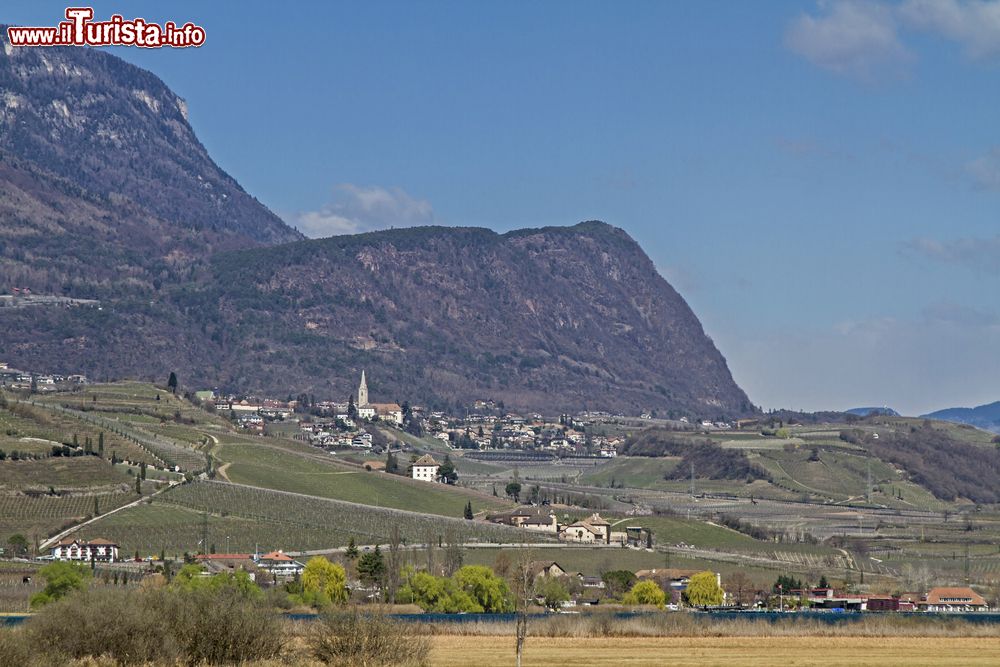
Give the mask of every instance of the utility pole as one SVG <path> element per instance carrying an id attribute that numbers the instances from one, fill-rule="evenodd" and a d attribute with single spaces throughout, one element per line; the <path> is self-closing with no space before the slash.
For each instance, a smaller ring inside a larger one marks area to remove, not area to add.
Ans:
<path id="1" fill-rule="evenodd" d="M 208 517 L 207 512 L 202 512 L 202 532 L 201 553 L 208 553 Z"/>
<path id="2" fill-rule="evenodd" d="M 695 495 L 695 471 L 693 459 L 690 463 L 690 494 L 693 498 Z"/>
<path id="3" fill-rule="evenodd" d="M 871 463 L 871 459 L 869 456 L 867 459 L 867 471 L 866 494 L 866 499 L 869 504 L 871 503 L 872 491 L 872 480 Z"/>

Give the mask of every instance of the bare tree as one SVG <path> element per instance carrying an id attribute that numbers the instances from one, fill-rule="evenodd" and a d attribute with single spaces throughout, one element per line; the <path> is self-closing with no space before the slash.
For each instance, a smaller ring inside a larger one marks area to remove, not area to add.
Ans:
<path id="1" fill-rule="evenodd" d="M 446 534 L 447 546 L 445 550 L 444 563 L 444 572 L 445 576 L 451 576 L 462 567 L 463 561 L 463 556 L 460 545 L 454 531 L 449 529 Z"/>
<path id="2" fill-rule="evenodd" d="M 510 570 L 510 580 L 511 590 L 514 598 L 516 621 L 515 625 L 516 645 L 516 666 L 521 667 L 522 663 L 523 648 L 527 637 L 527 613 L 529 606 L 534 598 L 534 578 L 531 565 L 533 556 L 532 551 L 522 545 L 517 551 Z"/>
<path id="3" fill-rule="evenodd" d="M 385 584 L 386 588 L 385 593 L 387 601 L 391 604 L 395 604 L 396 594 L 399 587 L 403 556 L 401 548 L 401 537 L 398 525 L 394 524 L 391 528 L 389 538 L 389 546 L 388 555 L 386 563 Z"/>
<path id="4" fill-rule="evenodd" d="M 435 535 L 429 530 L 426 536 L 426 542 L 425 546 L 426 550 L 426 562 L 427 572 L 432 575 L 436 574 L 435 567 L 434 545 Z"/>
<path id="5" fill-rule="evenodd" d="M 754 585 L 748 576 L 743 571 L 738 571 L 726 578 L 725 585 L 726 590 L 732 598 L 733 602 L 740 607 L 744 606 L 748 601 L 754 590 Z"/>

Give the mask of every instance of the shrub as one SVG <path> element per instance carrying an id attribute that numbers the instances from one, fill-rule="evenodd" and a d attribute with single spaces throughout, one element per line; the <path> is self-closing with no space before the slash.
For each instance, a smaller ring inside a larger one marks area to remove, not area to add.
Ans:
<path id="1" fill-rule="evenodd" d="M 487 613 L 500 613 L 513 611 L 513 605 L 509 588 L 506 581 L 494 573 L 489 567 L 472 565 L 460 568 L 454 576 L 455 583 L 472 598 Z"/>
<path id="2" fill-rule="evenodd" d="M 65 656 L 71 659 L 107 656 L 123 665 L 140 664 L 158 659 L 173 660 L 179 657 L 168 639 L 168 619 L 158 619 L 148 608 L 123 591 L 106 589 L 100 591 L 95 589 L 79 593 L 45 606 L 42 611 L 26 623 L 25 630 L 29 645 L 38 647 L 47 654 Z M 148 602 L 148 598 L 143 597 L 141 602 Z"/>
<path id="3" fill-rule="evenodd" d="M 385 614 L 359 611 L 356 607 L 350 611 L 340 611 L 327 614 L 315 623 L 308 636 L 308 644 L 313 657 L 325 664 L 342 666 L 423 665 L 427 663 L 431 646 L 428 637 L 406 634 L 407 627 L 394 623 Z"/>
<path id="4" fill-rule="evenodd" d="M 274 611 L 261 606 L 236 589 L 224 588 L 217 590 L 201 590 L 185 594 L 168 593 L 162 596 L 167 605 L 165 617 L 169 619 L 174 640 L 180 645 L 187 661 L 193 664 L 226 664 L 274 658 L 281 652 L 283 645 L 279 618 Z"/>
<path id="5" fill-rule="evenodd" d="M 74 591 L 80 590 L 86 587 L 87 579 L 91 576 L 91 572 L 81 564 L 66 562 L 54 562 L 39 569 L 38 575 L 47 581 L 45 588 L 31 597 L 30 602 L 33 609 L 56 601 Z"/>
<path id="6" fill-rule="evenodd" d="M 630 605 L 654 605 L 660 608 L 664 608 L 666 601 L 666 595 L 656 582 L 649 580 L 645 580 L 637 582 L 630 591 L 623 596 L 622 600 L 623 604 Z"/>
<path id="7" fill-rule="evenodd" d="M 258 606 L 237 590 L 230 588 L 191 591 L 162 589 L 138 591 L 99 589 L 84 591 L 45 606 L 42 611 L 27 622 L 24 630 L 28 645 L 45 654 L 43 662 L 54 664 L 68 659 L 107 658 L 121 665 L 139 665 L 155 661 L 171 664 L 178 661 L 194 664 L 221 664 L 270 659 L 278 655 L 282 649 L 281 632 L 277 616 L 273 611 Z"/>
<path id="8" fill-rule="evenodd" d="M 32 652 L 23 632 L 16 629 L 6 629 L 0 628 L 0 667 L 27 667 L 43 664 Z"/>
<path id="9" fill-rule="evenodd" d="M 459 587 L 453 578 L 447 577 L 437 577 L 425 572 L 418 572 L 411 577 L 406 585 L 401 589 L 399 598 L 408 600 L 420 606 L 424 611 L 439 613 L 457 613 L 462 612 L 481 613 L 485 610 L 469 593 Z"/>

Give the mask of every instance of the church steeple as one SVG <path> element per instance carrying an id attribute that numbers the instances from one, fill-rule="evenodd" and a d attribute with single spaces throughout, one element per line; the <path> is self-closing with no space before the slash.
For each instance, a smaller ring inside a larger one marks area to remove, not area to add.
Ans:
<path id="1" fill-rule="evenodd" d="M 365 372 L 363 369 L 362 371 L 360 383 L 358 390 L 358 396 L 357 405 L 358 407 L 367 406 L 369 402 L 368 395 L 368 389 L 365 376 Z"/>

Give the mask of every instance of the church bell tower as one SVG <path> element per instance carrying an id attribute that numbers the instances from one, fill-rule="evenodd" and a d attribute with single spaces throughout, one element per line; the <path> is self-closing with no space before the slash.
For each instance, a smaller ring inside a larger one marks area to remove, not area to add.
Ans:
<path id="1" fill-rule="evenodd" d="M 368 390 L 364 370 L 363 369 L 357 395 L 357 406 L 360 407 L 369 405 Z"/>

